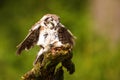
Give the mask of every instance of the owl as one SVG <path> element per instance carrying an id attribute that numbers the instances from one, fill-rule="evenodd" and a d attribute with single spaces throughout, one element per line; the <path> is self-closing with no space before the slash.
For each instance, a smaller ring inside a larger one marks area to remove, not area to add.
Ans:
<path id="1" fill-rule="evenodd" d="M 37 61 L 40 56 L 45 53 L 51 50 L 53 46 L 55 48 L 59 47 L 63 47 L 65 44 L 69 44 L 70 45 L 70 49 L 72 49 L 74 44 L 74 40 L 75 38 L 71 32 L 66 28 L 65 27 L 65 26 L 61 24 L 60 19 L 60 17 L 54 14 L 47 14 L 45 15 L 34 25 L 32 27 L 29 31 L 28 35 L 26 37 L 17 47 L 18 48 L 17 50 L 17 54 L 22 54 L 20 53 L 24 50 L 28 50 L 35 46 L 36 45 L 40 47 L 40 51 L 38 53 L 35 61 L 34 63 L 35 65 Z"/>

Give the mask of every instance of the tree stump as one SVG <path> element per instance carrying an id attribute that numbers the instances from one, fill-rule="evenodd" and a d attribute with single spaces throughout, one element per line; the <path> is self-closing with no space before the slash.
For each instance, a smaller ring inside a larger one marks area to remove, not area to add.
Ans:
<path id="1" fill-rule="evenodd" d="M 71 46 L 67 45 L 66 46 L 57 48 L 52 48 L 51 51 L 48 52 L 40 56 L 37 62 L 33 67 L 31 70 L 26 73 L 21 77 L 22 79 L 23 80 L 64 80 L 64 72 L 63 67 L 66 68 L 69 73 L 70 74 L 71 74 L 75 71 L 75 67 L 73 62 L 71 60 L 73 55 L 69 47 Z"/>

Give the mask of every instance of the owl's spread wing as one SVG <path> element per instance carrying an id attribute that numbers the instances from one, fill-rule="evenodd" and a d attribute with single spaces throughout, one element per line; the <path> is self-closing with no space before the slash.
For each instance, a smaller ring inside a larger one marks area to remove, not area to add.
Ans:
<path id="1" fill-rule="evenodd" d="M 34 30 L 29 32 L 29 33 L 23 41 L 17 46 L 18 50 L 17 49 L 17 54 L 22 54 L 20 53 L 24 50 L 28 50 L 34 46 L 37 42 L 39 37 L 40 27 Z"/>
<path id="2" fill-rule="evenodd" d="M 59 39 L 62 43 L 63 44 L 69 43 L 69 44 L 73 46 L 74 45 L 74 41 L 75 37 L 73 35 L 69 30 L 64 27 L 60 27 L 58 30 L 58 35 Z"/>

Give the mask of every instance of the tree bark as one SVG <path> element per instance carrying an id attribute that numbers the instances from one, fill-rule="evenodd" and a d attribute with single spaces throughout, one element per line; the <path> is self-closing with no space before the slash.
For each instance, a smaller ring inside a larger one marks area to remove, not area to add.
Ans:
<path id="1" fill-rule="evenodd" d="M 69 47 L 67 44 L 66 46 L 58 48 L 54 48 L 50 51 L 40 56 L 37 63 L 33 66 L 33 68 L 22 76 L 22 80 L 63 80 L 64 78 L 64 74 L 63 76 L 64 72 L 63 68 L 64 66 L 71 75 L 75 70 L 75 67 L 73 62 L 71 61 L 72 57 L 72 54 L 70 49 L 69 51 Z M 59 64 L 61 65 L 58 65 Z"/>

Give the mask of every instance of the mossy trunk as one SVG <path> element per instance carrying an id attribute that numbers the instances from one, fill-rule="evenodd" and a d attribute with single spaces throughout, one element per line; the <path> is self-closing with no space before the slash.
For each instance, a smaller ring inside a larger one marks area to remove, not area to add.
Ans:
<path id="1" fill-rule="evenodd" d="M 22 80 L 63 80 L 64 78 L 64 72 L 63 68 L 64 66 L 71 75 L 75 70 L 75 67 L 72 61 L 71 62 L 72 56 L 71 49 L 70 51 L 68 46 L 61 48 L 54 48 L 54 51 L 49 51 L 51 52 L 45 53 L 46 54 L 40 56 L 38 61 L 31 70 L 26 73 L 22 76 Z M 56 65 L 61 64 L 58 66 Z"/>

